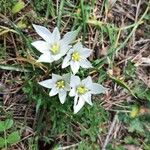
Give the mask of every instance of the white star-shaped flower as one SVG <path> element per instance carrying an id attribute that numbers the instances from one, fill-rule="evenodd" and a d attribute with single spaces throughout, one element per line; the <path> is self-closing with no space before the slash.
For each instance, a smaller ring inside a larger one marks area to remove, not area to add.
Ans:
<path id="1" fill-rule="evenodd" d="M 89 76 L 81 81 L 79 77 L 77 76 L 71 76 L 71 79 L 70 84 L 71 90 L 69 94 L 72 97 L 74 97 L 74 113 L 76 113 L 84 106 L 85 102 L 86 102 L 91 105 L 92 105 L 91 96 L 93 94 L 97 94 L 104 93 L 106 91 L 106 87 L 105 89 L 102 85 L 95 83 L 93 83 L 91 77 Z"/>
<path id="2" fill-rule="evenodd" d="M 58 94 L 59 99 L 62 104 L 64 103 L 66 99 L 67 91 L 70 91 L 70 84 L 69 86 L 70 78 L 70 74 L 68 73 L 69 74 L 65 74 L 62 76 L 56 74 L 52 74 L 52 79 L 49 79 L 39 82 L 39 84 L 47 88 L 50 88 L 51 90 L 49 94 L 51 96 L 56 96 L 54 95 Z"/>
<path id="3" fill-rule="evenodd" d="M 91 50 L 87 48 L 83 48 L 82 44 L 79 42 L 77 43 L 68 51 L 67 55 L 64 59 L 62 66 L 62 68 L 65 68 L 70 65 L 71 67 L 71 71 L 72 69 L 73 74 L 76 74 L 78 71 L 81 65 L 82 68 L 90 68 L 92 67 L 91 63 L 87 60 L 87 57 L 89 57 L 92 51 Z"/>
<path id="4" fill-rule="evenodd" d="M 42 26 L 37 25 L 33 25 L 33 26 L 35 30 L 45 41 L 41 40 L 36 41 L 32 43 L 31 43 L 36 49 L 42 53 L 42 54 L 37 61 L 40 62 L 44 62 L 51 63 L 51 62 L 59 60 L 61 57 L 65 55 L 70 48 L 69 44 L 75 39 L 77 35 L 77 31 L 67 32 L 61 40 L 60 33 L 57 27 L 55 27 L 53 32 L 52 33 L 46 28 Z"/>

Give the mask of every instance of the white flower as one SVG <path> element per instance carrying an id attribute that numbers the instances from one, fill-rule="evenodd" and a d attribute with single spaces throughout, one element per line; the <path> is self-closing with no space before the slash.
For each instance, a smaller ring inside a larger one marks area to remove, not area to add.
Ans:
<path id="1" fill-rule="evenodd" d="M 33 25 L 33 26 L 35 30 L 45 41 L 41 40 L 36 41 L 32 43 L 31 43 L 36 49 L 42 53 L 42 54 L 37 61 L 40 62 L 45 62 L 50 63 L 54 61 L 58 60 L 67 53 L 67 52 L 70 48 L 69 44 L 74 40 L 77 35 L 77 31 L 70 32 L 66 33 L 62 39 L 60 39 L 60 33 L 57 27 L 55 27 L 53 32 L 52 33 L 46 28 L 42 26 L 37 25 Z"/>
<path id="2" fill-rule="evenodd" d="M 98 94 L 103 93 L 107 90 L 101 85 L 96 83 L 93 83 L 91 77 L 89 76 L 83 80 L 82 79 L 82 82 L 78 76 L 71 76 L 70 87 L 71 85 L 71 90 L 69 94 L 72 97 L 74 97 L 74 113 L 76 113 L 84 106 L 85 102 L 86 102 L 91 105 L 92 105 L 91 96 L 93 94 Z"/>
<path id="3" fill-rule="evenodd" d="M 69 86 L 70 78 L 70 74 L 68 73 L 69 74 L 65 74 L 62 76 L 56 74 L 52 74 L 52 79 L 49 79 L 39 82 L 39 84 L 47 88 L 50 88 L 51 90 L 49 94 L 50 96 L 54 96 L 54 95 L 58 94 L 60 102 L 63 104 L 65 101 L 67 93 L 67 91 L 70 91 L 70 84 Z"/>
<path id="4" fill-rule="evenodd" d="M 79 42 L 75 44 L 72 49 L 69 50 L 66 57 L 64 59 L 62 66 L 62 68 L 64 68 L 70 65 L 71 67 L 72 72 L 73 70 L 73 74 L 76 74 L 78 72 L 80 65 L 83 68 L 90 68 L 92 67 L 91 63 L 87 60 L 87 57 L 89 57 L 92 51 L 91 50 L 87 48 L 83 48 L 82 44 Z"/>

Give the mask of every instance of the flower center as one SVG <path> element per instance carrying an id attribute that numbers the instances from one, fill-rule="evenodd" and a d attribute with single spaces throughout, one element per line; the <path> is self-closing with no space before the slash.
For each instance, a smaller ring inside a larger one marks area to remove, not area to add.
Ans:
<path id="1" fill-rule="evenodd" d="M 79 96 L 80 95 L 85 94 L 88 90 L 85 86 L 81 85 L 79 86 L 78 86 L 76 90 Z"/>
<path id="2" fill-rule="evenodd" d="M 63 80 L 58 80 L 56 83 L 56 88 L 61 89 L 63 89 L 65 86 L 65 81 Z"/>
<path id="3" fill-rule="evenodd" d="M 74 52 L 73 54 L 72 52 L 72 57 L 71 57 L 73 61 L 79 61 L 80 60 L 80 56 L 78 52 Z"/>
<path id="4" fill-rule="evenodd" d="M 60 46 L 58 43 L 53 43 L 50 48 L 50 51 L 53 53 L 51 54 L 55 54 L 54 55 L 58 53 Z"/>

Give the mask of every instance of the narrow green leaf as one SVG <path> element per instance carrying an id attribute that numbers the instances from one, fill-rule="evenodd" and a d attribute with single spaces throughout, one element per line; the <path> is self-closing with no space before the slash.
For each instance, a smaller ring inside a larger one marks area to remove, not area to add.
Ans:
<path id="1" fill-rule="evenodd" d="M 15 14 L 22 10 L 25 6 L 25 3 L 21 0 L 19 0 L 14 6 L 12 9 L 12 13 Z"/>
<path id="2" fill-rule="evenodd" d="M 36 107 L 36 112 L 38 112 L 40 107 L 42 103 L 41 99 L 38 99 Z"/>
<path id="3" fill-rule="evenodd" d="M 63 14 L 64 6 L 64 2 L 66 1 L 62 0 L 60 2 L 59 12 L 58 13 L 57 23 L 57 27 L 60 28 L 62 15 Z"/>
<path id="4" fill-rule="evenodd" d="M 114 77 L 110 76 L 111 79 L 119 85 L 128 90 L 132 95 L 133 96 L 136 98 L 138 98 L 136 96 L 130 88 L 124 81 Z"/>
<path id="5" fill-rule="evenodd" d="M 16 132 L 12 132 L 12 133 L 8 135 L 7 140 L 8 143 L 11 144 L 17 143 L 20 139 L 20 136 L 18 131 L 14 131 Z"/>
<path id="6" fill-rule="evenodd" d="M 29 70 L 24 68 L 18 67 L 20 66 L 16 66 L 4 65 L 0 65 L 0 69 L 7 70 L 15 71 L 20 72 L 32 72 Z"/>
<path id="7" fill-rule="evenodd" d="M 89 20 L 87 18 L 87 14 L 84 12 L 86 12 L 84 4 L 84 0 L 82 0 L 80 1 L 81 9 L 81 13 L 83 25 L 83 38 L 82 42 L 84 43 L 86 34 L 86 20 Z"/>

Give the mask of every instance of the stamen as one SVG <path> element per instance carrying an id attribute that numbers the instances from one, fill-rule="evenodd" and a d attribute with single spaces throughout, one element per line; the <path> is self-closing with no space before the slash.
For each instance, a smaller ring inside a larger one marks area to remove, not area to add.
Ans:
<path id="1" fill-rule="evenodd" d="M 53 54 L 57 54 L 59 51 L 60 45 L 57 43 L 55 43 L 51 45 L 50 50 L 52 53 Z"/>
<path id="2" fill-rule="evenodd" d="M 81 85 L 79 86 L 78 86 L 76 90 L 79 96 L 80 95 L 85 94 L 88 90 L 85 86 Z"/>
<path id="3" fill-rule="evenodd" d="M 71 57 L 73 61 L 79 61 L 80 60 L 80 56 L 78 52 L 74 52 L 72 55 L 72 57 Z"/>
<path id="4" fill-rule="evenodd" d="M 58 80 L 56 83 L 56 88 L 61 89 L 63 89 L 65 86 L 65 81 L 63 80 Z"/>

